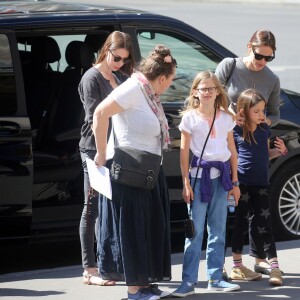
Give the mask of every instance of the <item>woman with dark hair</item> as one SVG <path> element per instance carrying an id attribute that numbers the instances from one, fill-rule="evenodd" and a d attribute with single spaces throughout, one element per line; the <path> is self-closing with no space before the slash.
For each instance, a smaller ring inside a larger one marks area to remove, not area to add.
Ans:
<path id="1" fill-rule="evenodd" d="M 170 232 L 169 205 L 168 191 L 162 166 L 160 166 L 158 180 L 154 188 L 150 190 L 128 186 L 112 181 L 112 201 L 106 202 L 104 196 L 100 195 L 99 208 L 102 213 L 101 217 L 99 249 L 99 269 L 104 279 L 118 280 L 123 273 L 128 289 L 128 299 L 156 300 L 169 294 L 161 291 L 154 282 L 171 279 Z M 118 87 L 103 101 L 97 107 L 94 114 L 93 128 L 97 147 L 97 153 L 94 160 L 98 166 L 104 165 L 111 157 L 110 140 L 107 148 L 107 141 L 109 118 L 112 117 L 113 133 L 110 138 L 115 141 L 115 145 L 129 147 L 150 152 L 157 155 L 162 156 L 169 143 L 168 123 L 158 96 L 169 88 L 175 76 L 176 70 L 176 62 L 169 49 L 162 45 L 157 45 L 147 58 L 141 62 L 137 72 L 133 73 L 131 78 Z M 114 228 L 106 225 L 113 216 L 115 220 Z"/>
<path id="2" fill-rule="evenodd" d="M 257 30 L 250 39 L 247 45 L 248 51 L 248 55 L 244 57 L 239 57 L 235 59 L 230 58 L 226 58 L 220 62 L 215 72 L 222 84 L 226 84 L 230 101 L 230 107 L 232 111 L 236 113 L 236 121 L 238 125 L 244 125 L 244 117 L 240 112 L 236 110 L 236 104 L 239 96 L 245 89 L 253 89 L 262 95 L 266 102 L 266 117 L 264 121 L 269 127 L 274 126 L 278 123 L 280 116 L 279 105 L 280 107 L 280 82 L 278 77 L 268 68 L 267 64 L 275 59 L 276 41 L 272 32 L 268 30 Z M 244 280 L 257 280 L 261 278 L 261 274 L 271 274 L 271 268 L 265 256 L 261 257 L 256 257 L 256 262 L 254 268 L 255 272 L 245 267 L 239 259 L 233 261 L 233 268 L 231 274 L 231 279 Z M 251 252 L 256 252 L 255 245 L 251 245 Z M 227 275 L 224 269 L 224 276 L 228 276 Z M 244 199 L 241 199 L 241 204 Z"/>
<path id="3" fill-rule="evenodd" d="M 83 76 L 78 89 L 85 113 L 84 123 L 81 130 L 81 137 L 79 145 L 84 175 L 84 207 L 82 213 L 79 230 L 80 236 L 82 255 L 82 264 L 84 269 L 83 278 L 84 283 L 92 285 L 115 285 L 114 281 L 103 280 L 99 277 L 94 250 L 95 246 L 95 224 L 98 217 L 98 193 L 90 187 L 89 178 L 86 163 L 87 158 L 93 160 L 96 153 L 96 148 L 94 136 L 92 128 L 93 126 L 93 113 L 98 104 L 115 88 L 122 83 L 113 72 L 119 71 L 129 77 L 133 70 L 134 63 L 133 58 L 133 51 L 131 37 L 126 33 L 115 31 L 108 36 L 99 54 L 94 66 L 89 69 Z"/>
<path id="4" fill-rule="evenodd" d="M 252 88 L 258 91 L 267 101 L 266 112 L 267 117 L 266 122 L 269 127 L 277 125 L 280 115 L 279 109 L 280 101 L 280 82 L 278 76 L 273 73 L 268 67 L 267 64 L 275 59 L 276 41 L 272 32 L 268 30 L 257 30 L 253 35 L 247 45 L 248 51 L 248 55 L 244 57 L 240 57 L 236 58 L 236 64 L 232 74 L 227 83 L 227 88 L 232 110 L 236 113 L 236 104 L 240 93 L 247 89 Z M 233 64 L 233 58 L 224 58 L 217 67 L 215 74 L 223 85 L 226 82 Z M 239 114 L 237 117 L 239 123 Z"/>

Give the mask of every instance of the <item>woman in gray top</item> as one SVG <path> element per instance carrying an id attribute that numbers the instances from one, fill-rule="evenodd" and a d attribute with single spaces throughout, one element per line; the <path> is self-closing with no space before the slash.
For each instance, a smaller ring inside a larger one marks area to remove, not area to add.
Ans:
<path id="1" fill-rule="evenodd" d="M 220 62 L 215 72 L 216 75 L 223 84 L 227 86 L 231 109 L 236 113 L 236 119 L 238 126 L 245 121 L 241 113 L 236 111 L 236 106 L 237 100 L 240 94 L 247 89 L 255 89 L 267 101 L 265 122 L 269 127 L 274 126 L 278 123 L 280 116 L 279 106 L 280 104 L 280 82 L 278 77 L 267 67 L 267 63 L 272 61 L 275 57 L 276 45 L 276 41 L 272 32 L 268 30 L 257 30 L 251 38 L 247 46 L 248 50 L 248 56 L 236 58 L 226 58 Z M 265 257 L 256 257 L 254 272 L 244 267 L 238 276 L 244 280 L 256 280 L 261 278 L 261 273 L 266 274 L 270 274 L 270 266 Z M 256 247 L 254 243 L 251 244 L 251 251 L 256 252 Z M 238 264 L 242 262 L 233 260 L 233 265 Z M 227 277 L 225 270 L 222 276 Z M 253 229 L 249 228 L 250 236 Z M 255 226 L 252 221 L 252 226 Z M 233 63 L 235 59 L 236 64 Z"/>
<path id="2" fill-rule="evenodd" d="M 84 207 L 82 213 L 79 230 L 80 236 L 82 256 L 82 264 L 84 269 L 83 278 L 84 283 L 94 285 L 115 285 L 114 281 L 103 280 L 99 277 L 94 250 L 95 246 L 95 224 L 98 217 L 98 194 L 90 186 L 89 178 L 86 163 L 86 158 L 93 160 L 96 153 L 96 149 L 95 140 L 92 128 L 93 124 L 93 114 L 95 109 L 101 101 L 109 95 L 112 90 L 118 86 L 121 82 L 113 72 L 118 71 L 128 76 L 132 73 L 134 64 L 133 57 L 133 50 L 131 38 L 127 33 L 116 31 L 109 35 L 100 51 L 94 66 L 87 71 L 82 78 L 78 88 L 79 94 L 84 107 L 85 114 L 84 123 L 81 130 L 81 137 L 79 145 L 84 174 Z"/>
<path id="3" fill-rule="evenodd" d="M 266 114 L 267 115 L 266 122 L 269 126 L 274 126 L 278 123 L 280 115 L 279 109 L 280 101 L 280 82 L 278 76 L 273 73 L 267 66 L 267 63 L 272 61 L 275 57 L 276 43 L 274 35 L 268 30 L 257 30 L 251 38 L 247 46 L 248 50 L 248 56 L 236 58 L 236 63 L 233 72 L 226 85 L 228 89 L 228 94 L 230 99 L 232 110 L 236 112 L 235 109 L 236 103 L 240 93 L 247 89 L 252 88 L 258 91 L 267 101 Z M 215 73 L 222 84 L 225 84 L 229 76 L 233 63 L 233 58 L 224 58 L 217 67 Z"/>

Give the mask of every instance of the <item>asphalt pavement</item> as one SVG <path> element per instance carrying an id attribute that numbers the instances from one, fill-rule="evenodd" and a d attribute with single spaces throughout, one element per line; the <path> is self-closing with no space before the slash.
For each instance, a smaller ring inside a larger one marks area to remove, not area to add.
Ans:
<path id="1" fill-rule="evenodd" d="M 88 286 L 82 283 L 82 267 L 79 265 L 68 267 L 37 270 L 24 272 L 4 274 L 0 276 L 0 294 L 1 300 L 16 299 L 37 299 L 58 300 L 62 299 L 67 300 L 84 300 L 88 299 L 111 300 L 127 299 L 127 288 L 124 282 L 119 282 L 113 287 Z M 198 299 L 203 300 L 214 299 L 237 299 L 241 300 L 268 299 L 300 299 L 300 240 L 294 240 L 295 241 L 278 242 L 277 245 L 280 267 L 285 273 L 283 286 L 278 287 L 271 287 L 268 282 L 268 276 L 264 275 L 261 281 L 247 282 L 237 282 L 241 287 L 240 291 L 226 293 L 222 292 L 209 292 L 206 290 L 207 284 L 206 279 L 205 254 L 202 250 L 202 259 L 200 263 L 199 276 L 199 282 L 196 288 L 197 293 L 184 299 Z M 158 283 L 161 289 L 171 292 L 175 290 L 179 285 L 181 281 L 182 261 L 183 253 L 172 254 L 172 280 L 169 282 L 164 282 Z M 248 255 L 244 255 L 243 260 L 244 264 L 252 269 L 254 264 L 254 259 Z M 228 271 L 231 269 L 231 259 L 228 248 L 225 266 Z M 245 246 L 244 253 L 248 253 L 248 246 Z M 167 299 L 176 299 L 170 297 Z"/>

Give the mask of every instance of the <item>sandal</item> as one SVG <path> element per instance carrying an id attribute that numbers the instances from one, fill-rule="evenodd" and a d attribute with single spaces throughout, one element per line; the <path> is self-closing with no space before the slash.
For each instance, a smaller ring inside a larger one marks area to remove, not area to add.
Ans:
<path id="1" fill-rule="evenodd" d="M 85 271 L 83 274 L 83 283 L 89 285 L 109 286 L 114 286 L 116 283 L 116 281 L 108 280 L 104 280 L 101 278 L 100 278 L 98 273 L 94 273 L 90 274 Z"/>

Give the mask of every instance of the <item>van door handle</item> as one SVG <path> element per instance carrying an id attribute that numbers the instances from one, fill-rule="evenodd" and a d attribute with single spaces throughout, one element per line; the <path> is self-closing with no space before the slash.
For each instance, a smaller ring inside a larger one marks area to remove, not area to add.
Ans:
<path id="1" fill-rule="evenodd" d="M 13 122 L 5 121 L 0 121 L 0 136 L 10 136 L 19 134 L 21 132 L 21 128 L 19 124 Z"/>

